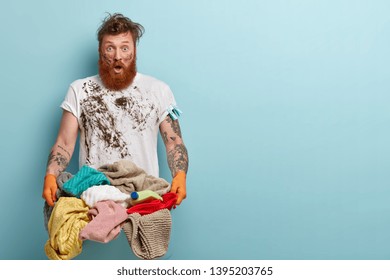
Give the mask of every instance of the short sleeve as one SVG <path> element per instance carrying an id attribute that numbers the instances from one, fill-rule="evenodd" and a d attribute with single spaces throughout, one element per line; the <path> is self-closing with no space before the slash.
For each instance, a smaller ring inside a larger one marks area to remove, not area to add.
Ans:
<path id="1" fill-rule="evenodd" d="M 176 101 L 174 97 L 173 93 L 168 85 L 164 84 L 163 85 L 161 89 L 160 111 L 161 113 L 159 119 L 159 124 L 162 122 L 169 113 L 169 108 L 176 107 Z"/>
<path id="2" fill-rule="evenodd" d="M 60 106 L 63 109 L 70 112 L 78 119 L 80 115 L 79 110 L 78 102 L 76 93 L 73 87 L 71 86 L 70 86 L 66 95 L 63 101 Z"/>

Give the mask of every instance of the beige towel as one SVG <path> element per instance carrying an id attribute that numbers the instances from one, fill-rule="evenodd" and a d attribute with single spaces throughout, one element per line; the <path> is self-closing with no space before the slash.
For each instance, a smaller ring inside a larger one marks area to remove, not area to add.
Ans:
<path id="1" fill-rule="evenodd" d="M 54 207 L 48 223 L 49 240 L 46 243 L 44 249 L 48 258 L 54 260 L 69 260 L 80 254 L 82 250 L 82 240 L 79 239 L 79 231 L 87 225 L 90 220 L 88 213 L 89 208 L 81 199 L 73 197 L 60 197 Z"/>
<path id="2" fill-rule="evenodd" d="M 109 180 L 110 180 L 110 184 L 116 187 L 121 191 L 127 194 L 129 194 L 134 191 L 139 191 L 148 189 L 153 191 L 160 195 L 160 196 L 170 191 L 170 184 L 166 180 L 162 178 L 158 178 L 148 174 L 142 169 L 137 166 L 132 162 L 128 160 L 122 160 L 116 162 L 113 164 L 108 164 L 101 166 L 98 170 L 104 173 Z"/>
<path id="3" fill-rule="evenodd" d="M 163 256 L 167 251 L 169 243 L 172 221 L 170 211 L 167 209 L 163 209 L 147 215 L 142 216 L 138 213 L 133 213 L 128 216 L 128 220 L 124 223 L 123 228 L 129 243 L 135 255 L 140 258 L 145 259 L 154 259 Z"/>

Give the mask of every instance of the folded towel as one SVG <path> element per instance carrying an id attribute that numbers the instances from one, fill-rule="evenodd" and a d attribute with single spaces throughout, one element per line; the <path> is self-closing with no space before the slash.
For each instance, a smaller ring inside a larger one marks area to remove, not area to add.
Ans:
<path id="1" fill-rule="evenodd" d="M 167 181 L 162 178 L 155 177 L 147 174 L 144 170 L 140 168 L 131 161 L 127 160 L 116 161 L 114 164 L 108 164 L 101 166 L 98 170 L 105 174 L 110 181 L 110 185 L 117 187 L 121 191 L 127 194 L 129 194 L 135 191 L 139 191 L 148 189 L 153 191 L 160 195 L 160 196 L 166 193 L 170 190 L 170 185 Z"/>
<path id="2" fill-rule="evenodd" d="M 127 208 L 129 204 L 130 196 L 122 192 L 117 188 L 113 186 L 109 185 L 99 185 L 97 186 L 93 186 L 84 191 L 81 195 L 80 198 L 84 200 L 87 205 L 91 208 L 94 207 L 97 202 L 107 200 L 111 200 L 119 203 L 125 208 Z"/>

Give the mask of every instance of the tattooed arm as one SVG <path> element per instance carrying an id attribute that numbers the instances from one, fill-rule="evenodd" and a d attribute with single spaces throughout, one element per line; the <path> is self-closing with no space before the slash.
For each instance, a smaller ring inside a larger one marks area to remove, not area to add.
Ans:
<path id="1" fill-rule="evenodd" d="M 65 171 L 69 163 L 73 153 L 75 144 L 77 139 L 78 129 L 78 125 L 77 118 L 71 113 L 64 110 L 61 121 L 60 129 L 55 143 L 52 148 L 48 159 L 46 173 L 43 190 L 42 196 L 47 202 L 51 206 L 53 206 L 56 199 L 56 191 L 57 189 L 56 178 L 61 172 Z"/>
<path id="2" fill-rule="evenodd" d="M 188 155 L 187 150 L 182 139 L 180 127 L 178 120 L 172 120 L 168 115 L 160 125 L 160 132 L 164 143 L 166 148 L 167 158 L 169 168 L 170 168 L 173 179 L 171 185 L 171 192 L 177 193 L 178 199 L 176 204 L 179 205 L 184 198 L 186 198 L 186 174 L 188 170 Z"/>

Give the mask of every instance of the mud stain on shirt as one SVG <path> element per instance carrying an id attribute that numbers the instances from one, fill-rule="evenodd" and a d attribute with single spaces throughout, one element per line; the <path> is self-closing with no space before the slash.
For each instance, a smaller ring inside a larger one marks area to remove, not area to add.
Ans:
<path id="1" fill-rule="evenodd" d="M 127 144 L 122 138 L 122 134 L 118 129 L 115 113 L 109 110 L 109 108 L 104 99 L 106 92 L 97 84 L 91 81 L 90 81 L 83 86 L 84 91 L 88 93 L 87 97 L 80 102 L 81 108 L 81 113 L 80 117 L 85 134 L 85 144 L 87 157 L 86 158 L 87 163 L 89 162 L 91 146 L 93 145 L 93 140 L 96 136 L 105 146 L 107 151 L 111 149 L 118 150 L 122 159 L 129 155 Z"/>

